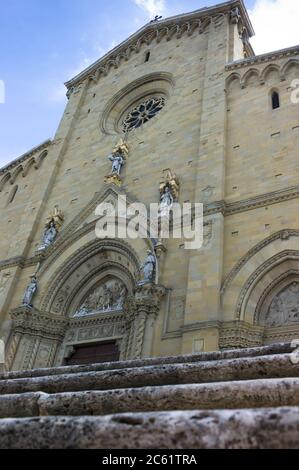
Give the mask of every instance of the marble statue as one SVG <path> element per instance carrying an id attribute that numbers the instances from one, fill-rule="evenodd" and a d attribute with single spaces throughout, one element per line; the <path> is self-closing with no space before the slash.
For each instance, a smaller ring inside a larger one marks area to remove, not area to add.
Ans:
<path id="1" fill-rule="evenodd" d="M 150 282 L 151 283 L 155 282 L 156 264 L 157 262 L 155 254 L 151 251 L 149 250 L 147 253 L 147 257 L 144 264 L 141 266 L 142 274 L 143 272 L 143 277 L 142 284 Z"/>
<path id="2" fill-rule="evenodd" d="M 169 213 L 173 205 L 174 201 L 174 199 L 168 186 L 166 186 L 164 191 L 161 197 L 160 204 L 159 212 L 161 216 L 165 215 L 169 215 Z"/>
<path id="3" fill-rule="evenodd" d="M 112 163 L 112 174 L 117 174 L 115 175 L 120 176 L 121 171 L 125 161 L 121 153 L 119 152 L 115 152 L 108 157 L 109 159 Z"/>
<path id="4" fill-rule="evenodd" d="M 37 282 L 37 280 L 35 276 L 34 275 L 31 279 L 31 281 L 26 290 L 24 296 L 23 301 L 23 305 L 25 305 L 31 307 L 32 307 L 32 301 L 34 296 L 36 292 L 38 287 Z"/>
<path id="5" fill-rule="evenodd" d="M 44 233 L 43 238 L 43 243 L 40 247 L 39 250 L 44 250 L 54 243 L 55 240 L 58 234 L 57 230 L 56 229 L 54 221 L 51 221 L 49 225 L 47 227 Z"/>

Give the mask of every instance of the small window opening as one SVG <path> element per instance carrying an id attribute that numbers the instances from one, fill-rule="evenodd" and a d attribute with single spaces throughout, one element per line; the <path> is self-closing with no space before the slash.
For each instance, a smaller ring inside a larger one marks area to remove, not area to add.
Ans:
<path id="1" fill-rule="evenodd" d="M 273 111 L 274 109 L 278 109 L 280 106 L 280 100 L 278 92 L 274 91 L 272 94 L 272 107 Z"/>
<path id="2" fill-rule="evenodd" d="M 145 63 L 149 62 L 151 53 L 150 51 L 147 51 L 145 55 Z"/>

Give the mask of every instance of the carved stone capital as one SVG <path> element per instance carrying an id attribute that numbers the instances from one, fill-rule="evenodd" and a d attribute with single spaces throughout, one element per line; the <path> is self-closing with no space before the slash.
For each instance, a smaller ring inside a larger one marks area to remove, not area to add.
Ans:
<path id="1" fill-rule="evenodd" d="M 66 330 L 69 324 L 69 319 L 62 317 L 41 313 L 33 307 L 33 308 L 26 306 L 22 306 L 13 310 L 12 310 L 10 314 L 13 324 L 13 332 L 17 332 L 23 334 L 44 335 L 53 339 L 59 340 L 63 341 Z"/>
<path id="2" fill-rule="evenodd" d="M 135 302 L 136 308 L 138 312 L 146 312 L 148 315 L 153 313 L 157 314 L 159 310 L 161 301 L 167 290 L 162 286 L 157 285 L 150 283 L 142 285 L 138 285 L 135 292 Z"/>

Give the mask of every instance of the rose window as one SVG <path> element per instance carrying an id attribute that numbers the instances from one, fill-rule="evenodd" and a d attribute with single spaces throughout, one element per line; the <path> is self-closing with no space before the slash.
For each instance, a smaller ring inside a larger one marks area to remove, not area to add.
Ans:
<path id="1" fill-rule="evenodd" d="M 126 118 L 123 122 L 123 128 L 124 132 L 128 132 L 132 130 L 140 127 L 158 114 L 162 110 L 165 105 L 165 98 L 161 97 L 159 98 L 153 98 L 149 99 L 136 107 L 132 110 L 130 112 Z"/>

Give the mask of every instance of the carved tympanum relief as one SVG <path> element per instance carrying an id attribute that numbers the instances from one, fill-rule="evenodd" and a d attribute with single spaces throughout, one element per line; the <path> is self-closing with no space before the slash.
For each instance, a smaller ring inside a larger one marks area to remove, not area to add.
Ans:
<path id="1" fill-rule="evenodd" d="M 83 302 L 74 315 L 76 317 L 80 317 L 99 313 L 119 311 L 122 310 L 124 303 L 128 293 L 127 289 L 123 282 L 116 278 L 113 278 L 98 286 L 91 292 L 88 295 Z"/>
<path id="2" fill-rule="evenodd" d="M 287 324 L 299 323 L 299 282 L 294 282 L 288 286 L 274 297 L 267 314 L 265 321 L 266 326 L 272 327 L 283 326 Z"/>

